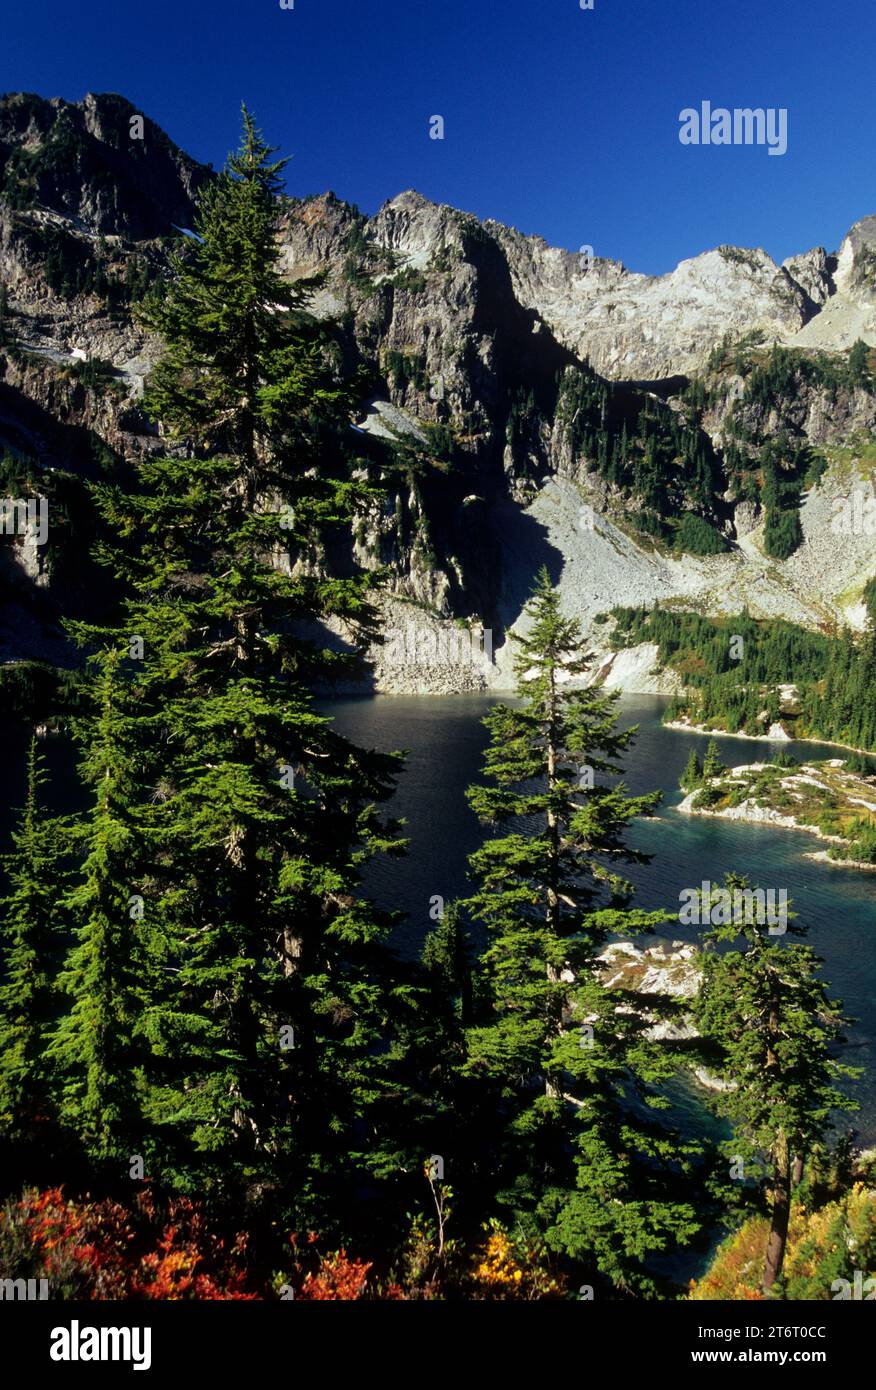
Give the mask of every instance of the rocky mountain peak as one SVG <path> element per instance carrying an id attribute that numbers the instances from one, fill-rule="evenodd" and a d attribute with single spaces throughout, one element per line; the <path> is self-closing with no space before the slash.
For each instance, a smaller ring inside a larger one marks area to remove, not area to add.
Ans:
<path id="1" fill-rule="evenodd" d="M 856 303 L 876 306 L 876 215 L 870 215 L 855 223 L 844 240 L 839 253 L 837 267 L 837 288 Z"/>
<path id="2" fill-rule="evenodd" d="M 81 229 L 100 235 L 119 235 L 136 241 L 170 234 L 174 222 L 184 226 L 193 218 L 195 194 L 210 177 L 210 170 L 180 150 L 159 127 L 121 95 L 89 93 L 80 103 L 20 93 L 0 97 L 0 181 L 5 201 L 20 211 L 34 206 L 77 221 Z M 132 138 L 132 118 L 142 116 L 143 138 Z"/>

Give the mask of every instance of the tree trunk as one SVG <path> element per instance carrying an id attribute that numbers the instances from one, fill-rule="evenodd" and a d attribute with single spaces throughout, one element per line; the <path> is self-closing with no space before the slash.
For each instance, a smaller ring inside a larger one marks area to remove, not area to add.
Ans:
<path id="1" fill-rule="evenodd" d="M 799 1185 L 802 1180 L 804 1165 L 804 1159 L 802 1154 L 797 1154 L 794 1158 L 792 1167 L 791 1180 L 792 1190 Z"/>
<path id="2" fill-rule="evenodd" d="M 300 963 L 303 952 L 303 938 L 288 926 L 283 928 L 281 948 L 281 957 L 283 973 L 287 978 L 298 973 L 300 968 Z"/>
<path id="3" fill-rule="evenodd" d="M 790 1211 L 791 1178 L 789 1145 L 785 1133 L 779 1133 L 773 1152 L 774 1175 L 772 1195 L 772 1218 L 767 1247 L 763 1286 L 765 1291 L 770 1290 L 782 1271 L 787 1239 Z"/>
<path id="4" fill-rule="evenodd" d="M 546 922 L 550 935 L 556 940 L 559 936 L 559 898 L 558 889 L 559 867 L 559 829 L 556 816 L 552 809 L 547 810 L 547 823 L 549 842 L 548 884 L 547 891 Z M 551 677 L 549 717 L 547 736 L 547 785 L 549 791 L 553 791 L 556 781 L 556 766 L 557 752 L 555 741 L 556 690 L 553 671 Z M 561 1089 L 547 1076 L 545 1083 L 546 1096 L 555 1098 L 561 1095 Z M 549 962 L 546 968 L 547 979 L 551 985 L 559 982 L 560 972 Z M 558 1021 L 553 1030 L 558 1033 L 562 1028 Z"/>

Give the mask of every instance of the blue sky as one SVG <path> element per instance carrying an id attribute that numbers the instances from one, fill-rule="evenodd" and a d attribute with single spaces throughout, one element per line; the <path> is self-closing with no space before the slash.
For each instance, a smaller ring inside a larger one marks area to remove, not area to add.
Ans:
<path id="1" fill-rule="evenodd" d="M 723 242 L 763 247 L 778 259 L 820 243 L 834 249 L 853 221 L 876 210 L 876 7 L 871 0 L 799 0 L 594 0 L 593 11 L 581 11 L 578 0 L 294 0 L 294 10 L 281 10 L 278 0 L 79 0 L 5 6 L 0 54 L 0 88 L 80 99 L 87 90 L 122 92 L 193 155 L 218 166 L 236 142 L 240 100 L 250 104 L 270 141 L 294 156 L 288 173 L 289 192 L 300 195 L 332 190 L 369 212 L 406 187 L 574 249 L 585 243 L 633 268 L 659 274 L 685 257 Z M 789 150 L 772 158 L 763 147 L 684 147 L 678 141 L 679 111 L 705 99 L 715 106 L 788 108 Z M 445 119 L 445 140 L 429 140 L 429 116 Z"/>

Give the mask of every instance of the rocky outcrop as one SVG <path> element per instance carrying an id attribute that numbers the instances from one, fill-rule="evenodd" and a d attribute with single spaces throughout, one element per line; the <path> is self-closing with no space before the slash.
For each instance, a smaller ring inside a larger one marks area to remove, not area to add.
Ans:
<path id="1" fill-rule="evenodd" d="M 659 1000 L 680 1004 L 694 999 L 699 991 L 702 972 L 701 953 L 695 945 L 678 940 L 640 948 L 629 942 L 618 942 L 607 946 L 598 958 L 605 986 L 637 996 L 653 996 L 656 1006 L 652 1011 L 636 1000 L 643 1017 L 654 1019 L 645 1034 L 653 1040 L 686 1043 L 700 1037 L 688 1012 L 660 1018 Z M 716 1092 L 732 1089 L 732 1083 L 725 1082 L 692 1059 L 688 1069 L 704 1089 Z"/>
<path id="2" fill-rule="evenodd" d="M 687 795 L 676 808 L 682 814 L 711 817 L 800 830 L 837 846 L 852 848 L 849 858 L 839 855 L 836 860 L 825 851 L 807 857 L 824 862 L 839 862 L 842 866 L 874 869 L 868 853 L 855 858 L 856 821 L 872 825 L 876 810 L 876 792 L 872 778 L 846 770 L 843 759 L 829 759 L 781 769 L 774 764 L 757 763 L 727 769 Z"/>

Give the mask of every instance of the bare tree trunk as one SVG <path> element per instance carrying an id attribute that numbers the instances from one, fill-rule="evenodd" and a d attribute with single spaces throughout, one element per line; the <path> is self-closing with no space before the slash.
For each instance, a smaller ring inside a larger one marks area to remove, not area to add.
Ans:
<path id="1" fill-rule="evenodd" d="M 774 1175 L 772 1194 L 772 1221 L 768 1239 L 763 1286 L 765 1291 L 769 1291 L 781 1274 L 785 1253 L 790 1213 L 791 1178 L 789 1144 L 785 1134 L 780 1131 L 773 1153 Z"/>
<path id="2" fill-rule="evenodd" d="M 791 1183 L 792 1189 L 798 1186 L 802 1180 L 804 1167 L 804 1159 L 802 1154 L 797 1154 L 794 1158 L 792 1167 L 791 1178 Z"/>
<path id="3" fill-rule="evenodd" d="M 303 938 L 288 926 L 283 928 L 281 949 L 282 967 L 284 976 L 288 977 L 298 973 L 303 952 Z"/>
<path id="4" fill-rule="evenodd" d="M 559 829 L 554 811 L 549 808 L 547 812 L 547 823 L 549 842 L 549 865 L 546 918 L 549 934 L 555 938 L 559 937 L 559 897 L 557 884 L 559 872 Z M 554 726 L 556 691 L 552 672 L 551 683 L 551 698 L 547 746 L 547 783 L 549 792 L 553 790 L 556 782 L 556 752 Z M 546 1096 L 555 1098 L 561 1095 L 561 1089 L 548 1077 L 545 1083 Z M 548 982 L 555 985 L 560 980 L 560 972 L 548 961 L 546 970 Z"/>

